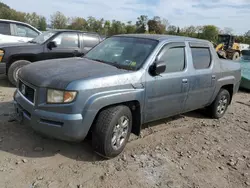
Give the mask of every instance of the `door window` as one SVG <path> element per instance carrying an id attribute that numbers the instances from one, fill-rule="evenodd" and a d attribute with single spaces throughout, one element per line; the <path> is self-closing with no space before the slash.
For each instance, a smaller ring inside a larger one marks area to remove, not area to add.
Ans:
<path id="1" fill-rule="evenodd" d="M 38 36 L 40 34 L 31 28 L 27 26 L 19 24 L 16 24 L 16 28 L 17 36 L 23 37 L 34 38 Z"/>
<path id="2" fill-rule="evenodd" d="M 55 41 L 57 45 L 57 48 L 79 48 L 79 43 L 78 34 L 76 33 L 62 33 L 60 34 L 53 39 L 53 41 Z"/>
<path id="3" fill-rule="evenodd" d="M 211 63 L 211 56 L 209 48 L 198 48 L 192 47 L 191 49 L 193 61 L 194 68 L 197 69 L 206 69 L 210 67 Z"/>
<path id="4" fill-rule="evenodd" d="M 11 35 L 10 30 L 10 24 L 8 23 L 0 22 L 0 34 L 9 35 Z"/>
<path id="5" fill-rule="evenodd" d="M 165 49 L 163 49 L 162 53 L 159 58 L 159 60 L 164 62 L 166 64 L 166 68 L 165 73 L 177 72 L 182 71 L 185 69 L 185 48 L 183 47 L 174 47 L 169 49 L 168 47 L 165 47 Z"/>

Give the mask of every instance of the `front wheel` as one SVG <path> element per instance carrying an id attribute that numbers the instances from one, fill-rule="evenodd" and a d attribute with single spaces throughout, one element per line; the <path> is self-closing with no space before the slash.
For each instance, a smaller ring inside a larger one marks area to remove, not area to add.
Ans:
<path id="1" fill-rule="evenodd" d="M 131 132 L 132 124 L 132 115 L 130 109 L 126 106 L 122 105 L 112 107 L 102 110 L 99 114 L 94 125 L 92 132 L 92 144 L 95 151 L 97 153 L 102 156 L 106 158 L 110 158 L 114 157 L 118 155 L 122 152 L 125 147 L 126 143 L 127 143 Z"/>
<path id="2" fill-rule="evenodd" d="M 32 62 L 30 62 L 26 60 L 19 60 L 14 62 L 13 62 L 10 67 L 8 71 L 8 78 L 11 83 L 16 86 L 18 78 L 18 74 L 21 68 L 26 65 L 30 64 Z"/>
<path id="3" fill-rule="evenodd" d="M 214 101 L 209 107 L 208 109 L 210 114 L 213 118 L 219 119 L 219 118 L 223 117 L 223 116 L 225 113 L 228 107 L 230 100 L 230 95 L 228 91 L 229 90 L 223 89 L 221 89 L 218 94 Z"/>

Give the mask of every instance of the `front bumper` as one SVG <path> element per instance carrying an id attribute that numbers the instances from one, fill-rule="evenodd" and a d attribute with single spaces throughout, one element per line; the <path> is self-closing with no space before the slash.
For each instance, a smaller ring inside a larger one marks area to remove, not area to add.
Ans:
<path id="1" fill-rule="evenodd" d="M 88 126 L 84 126 L 83 117 L 82 119 L 82 114 L 65 114 L 53 112 L 37 109 L 34 104 L 30 103 L 19 91 L 16 91 L 14 95 L 14 100 L 15 110 L 20 112 L 21 111 L 23 118 L 22 122 L 25 124 L 30 126 L 36 131 L 46 135 L 52 137 L 62 140 L 71 141 L 82 141 L 86 136 L 88 132 Z"/>
<path id="2" fill-rule="evenodd" d="M 6 63 L 2 62 L 0 62 L 0 74 L 6 74 Z"/>

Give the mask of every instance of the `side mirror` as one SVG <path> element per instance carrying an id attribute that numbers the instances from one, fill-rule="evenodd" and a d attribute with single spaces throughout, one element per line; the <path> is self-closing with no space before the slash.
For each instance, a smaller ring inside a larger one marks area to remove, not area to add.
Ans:
<path id="1" fill-rule="evenodd" d="M 165 72 L 166 68 L 166 64 L 162 62 L 158 62 L 160 63 L 155 63 L 152 65 L 151 66 L 149 70 L 151 75 L 155 76 L 160 75 L 160 74 Z"/>
<path id="2" fill-rule="evenodd" d="M 47 45 L 47 47 L 51 50 L 53 48 L 57 47 L 57 45 L 55 41 L 50 41 Z"/>
<path id="3" fill-rule="evenodd" d="M 160 74 L 165 72 L 166 68 L 166 66 L 165 62 L 160 60 L 158 56 L 157 56 L 154 63 L 153 64 L 152 66 L 151 64 L 149 71 L 152 76 L 160 75 Z"/>

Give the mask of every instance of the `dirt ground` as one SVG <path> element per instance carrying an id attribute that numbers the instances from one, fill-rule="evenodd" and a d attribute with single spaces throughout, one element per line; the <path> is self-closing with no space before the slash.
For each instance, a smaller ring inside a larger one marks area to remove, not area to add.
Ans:
<path id="1" fill-rule="evenodd" d="M 250 93 L 240 91 L 233 100 L 233 104 L 229 108 L 227 113 L 221 120 L 213 120 L 206 117 L 202 111 L 192 112 L 146 125 L 139 138 L 132 135 L 130 141 L 124 151 L 119 157 L 109 160 L 104 160 L 91 151 L 91 143 L 88 139 L 81 143 L 70 143 L 43 137 L 27 126 L 8 121 L 13 110 L 11 102 L 14 89 L 3 76 L 0 80 L 0 188 L 36 188 L 40 187 L 57 188 L 79 188 L 83 187 L 94 188 L 117 188 L 121 187 L 144 188 L 158 187 L 165 188 L 243 188 L 250 187 Z"/>

